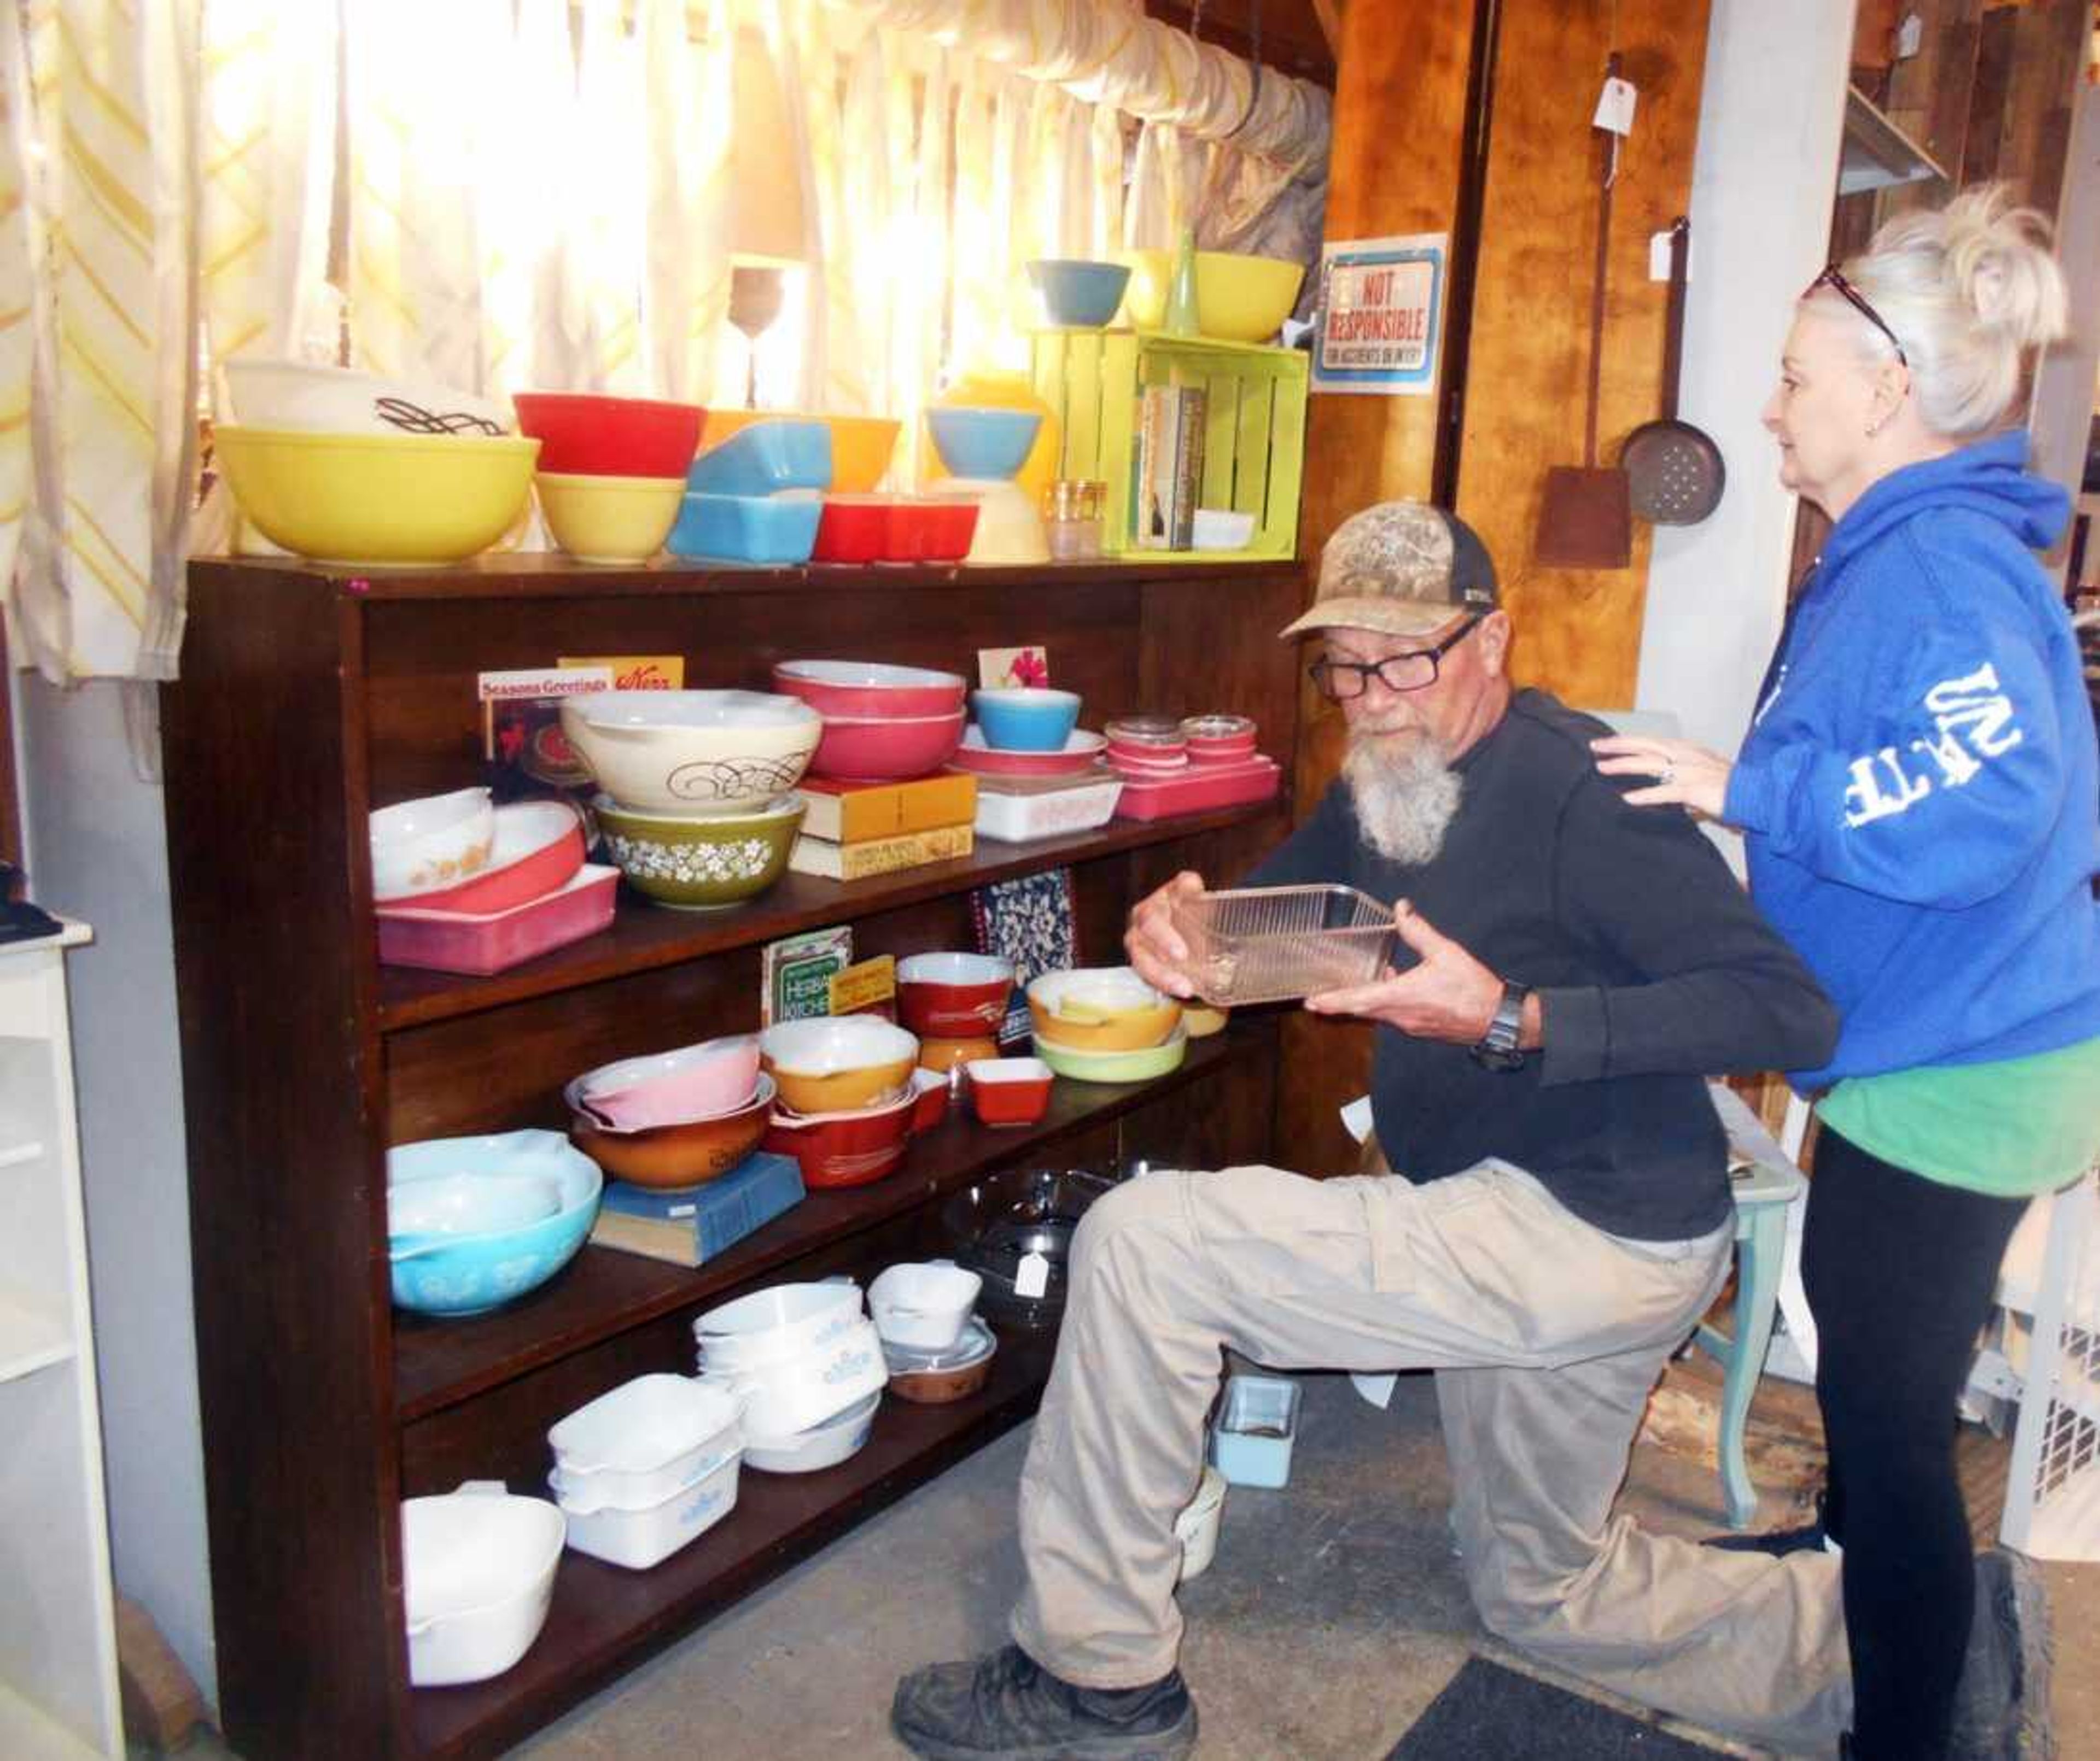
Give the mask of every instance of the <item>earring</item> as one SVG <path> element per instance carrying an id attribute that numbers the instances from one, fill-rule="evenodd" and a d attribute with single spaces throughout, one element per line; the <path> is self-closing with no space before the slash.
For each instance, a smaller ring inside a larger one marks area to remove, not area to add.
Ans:
<path id="1" fill-rule="evenodd" d="M 1870 438 L 1877 436 L 1886 425 L 1889 419 L 1888 416 L 1885 415 L 1866 425 L 1865 434 Z"/>

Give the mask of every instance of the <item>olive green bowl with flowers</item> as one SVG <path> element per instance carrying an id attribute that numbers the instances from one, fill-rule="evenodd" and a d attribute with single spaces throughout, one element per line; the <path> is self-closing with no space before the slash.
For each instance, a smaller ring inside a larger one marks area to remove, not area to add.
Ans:
<path id="1" fill-rule="evenodd" d="M 703 910 L 734 905 L 761 894 L 782 878 L 807 806 L 801 794 L 789 791 L 749 812 L 705 817 L 675 815 L 630 808 L 600 793 L 593 803 L 608 854 L 634 888 L 660 904 L 679 909 Z"/>

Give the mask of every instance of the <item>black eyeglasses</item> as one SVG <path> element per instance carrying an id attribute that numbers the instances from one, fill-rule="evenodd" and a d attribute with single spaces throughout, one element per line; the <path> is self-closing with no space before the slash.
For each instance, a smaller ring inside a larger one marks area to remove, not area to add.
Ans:
<path id="1" fill-rule="evenodd" d="M 1485 620 L 1487 613 L 1475 614 L 1445 639 L 1430 649 L 1392 655 L 1371 664 L 1323 658 L 1309 666 L 1308 673 L 1323 696 L 1331 702 L 1346 702 L 1362 696 L 1374 676 L 1388 691 L 1402 693 L 1423 689 L 1434 683 L 1439 676 L 1440 659 Z"/>
<path id="2" fill-rule="evenodd" d="M 1822 287 L 1829 286 L 1880 332 L 1892 344 L 1899 363 L 1908 368 L 1908 355 L 1896 332 L 1835 264 L 1827 266 L 1805 291 L 1802 297 L 1806 300 Z"/>

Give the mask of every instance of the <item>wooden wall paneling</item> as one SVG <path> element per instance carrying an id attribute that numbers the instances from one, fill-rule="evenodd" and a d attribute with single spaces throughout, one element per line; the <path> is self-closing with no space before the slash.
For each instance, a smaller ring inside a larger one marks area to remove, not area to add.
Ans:
<path id="1" fill-rule="evenodd" d="M 1959 175 L 1970 121 L 1970 94 L 1976 77 L 1983 13 L 1983 0 L 1922 0 L 1914 7 L 1925 20 L 1919 54 L 1896 64 L 1891 72 L 1886 109 L 1892 120 L 1953 175 Z M 1883 217 L 1943 203 L 1950 192 L 1936 180 L 1892 186 L 1882 193 L 1877 213 Z"/>
<path id="2" fill-rule="evenodd" d="M 2036 0 L 2033 3 L 1992 14 L 1988 24 L 2008 38 L 2003 106 L 1996 119 L 1992 175 L 2008 182 L 2017 200 L 2033 205 L 2053 217 L 2058 211 L 2071 135 L 2073 107 L 2088 48 L 2091 15 L 2089 0 Z"/>
<path id="3" fill-rule="evenodd" d="M 1861 73 L 1879 74 L 1887 71 L 1895 59 L 1895 42 L 1899 24 L 1907 13 L 1926 10 L 1912 0 L 1857 0 L 1851 58 L 1856 81 Z"/>
<path id="4" fill-rule="evenodd" d="M 1970 118 L 1965 136 L 1964 154 L 1956 180 L 1958 186 L 1988 181 L 1997 177 L 2001 143 L 2001 125 L 2010 88 L 2018 15 L 2006 9 L 1987 8 L 1980 24 L 1979 51 L 1969 100 Z"/>
<path id="5" fill-rule="evenodd" d="M 1330 240 L 1454 231 L 1458 222 L 1478 11 L 1473 0 L 1349 0 L 1337 73 L 1325 235 Z M 1300 552 L 1308 560 L 1308 597 L 1325 539 L 1347 516 L 1379 500 L 1432 495 L 1443 403 L 1438 398 L 1392 398 L 1322 394 L 1311 397 Z M 1299 1010 L 1286 1017 L 1277 1134 L 1286 1165 L 1312 1170 L 1330 1165 L 1339 1150 L 1334 1111 L 1368 1081 L 1369 1032 L 1357 1028 L 1330 1030 Z M 1310 812 L 1338 772 L 1343 744 L 1340 722 L 1300 673 L 1294 810 L 1299 818 Z"/>
<path id="6" fill-rule="evenodd" d="M 1456 219 L 1475 23 L 1474 0 L 1352 0 L 1347 11 L 1335 96 L 1325 233 L 1330 240 L 1451 231 Z M 1351 513 L 1379 500 L 1429 495 L 1436 440 L 1439 399 L 1317 394 L 1310 401 L 1301 554 L 1315 559 L 1329 532 Z"/>
<path id="7" fill-rule="evenodd" d="M 1622 151 L 1613 201 L 1599 434 L 1599 462 L 1610 462 L 1629 430 L 1659 413 L 1666 284 L 1648 280 L 1648 240 L 1688 206 L 1709 9 L 1699 0 L 1506 0 L 1502 19 L 1482 257 L 1476 297 L 1458 505 L 1494 556 L 1517 632 L 1513 661 L 1517 676 L 1582 707 L 1630 706 L 1636 682 L 1650 532 L 1637 522 L 1631 566 L 1614 571 L 1548 570 L 1530 562 L 1546 470 L 1582 459 L 1590 273 L 1596 240 L 1599 139 L 1589 125 L 1608 53 L 1616 46 L 1639 95 L 1635 129 Z"/>

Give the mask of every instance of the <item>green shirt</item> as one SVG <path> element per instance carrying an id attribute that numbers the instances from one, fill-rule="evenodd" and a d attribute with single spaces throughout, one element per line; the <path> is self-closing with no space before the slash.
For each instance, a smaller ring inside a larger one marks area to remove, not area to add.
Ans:
<path id="1" fill-rule="evenodd" d="M 1923 1067 L 1846 1080 L 1834 1085 L 1820 1105 L 1822 1119 L 1848 1139 L 1882 1160 L 1939 1182 L 2001 1197 L 2027 1197 L 2065 1185 L 2091 1166 L 2100 1154 L 2100 1037 L 2063 1049 L 2017 1059 L 1962 1065 Z"/>

